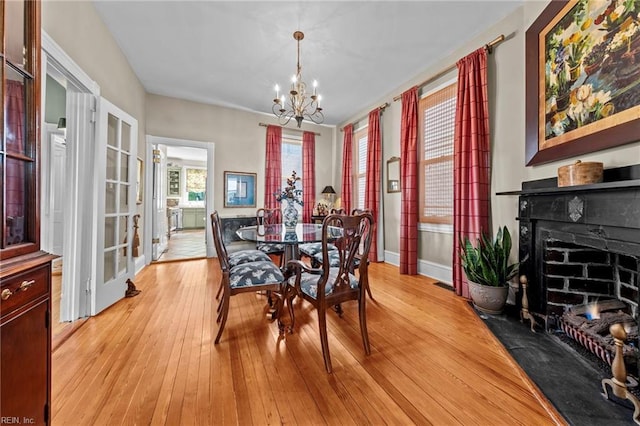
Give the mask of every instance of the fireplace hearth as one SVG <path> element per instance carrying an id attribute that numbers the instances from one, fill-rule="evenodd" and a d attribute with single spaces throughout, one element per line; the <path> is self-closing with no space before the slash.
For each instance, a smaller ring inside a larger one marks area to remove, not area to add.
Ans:
<path id="1" fill-rule="evenodd" d="M 615 365 L 623 364 L 625 374 L 637 379 L 639 370 L 638 351 L 640 344 L 638 332 L 640 297 L 640 165 L 605 170 L 603 183 L 558 188 L 556 178 L 522 183 L 522 191 L 498 194 L 519 196 L 519 257 L 521 261 L 520 274 L 525 276 L 526 298 L 521 293 L 515 301 L 526 317 L 541 319 L 545 330 L 555 334 L 562 333 L 579 343 L 609 365 L 614 364 L 613 375 L 617 376 Z M 617 328 L 624 327 L 626 343 L 622 344 L 611 335 L 610 328 L 615 323 Z M 599 305 L 606 306 L 599 318 L 590 316 L 588 308 Z M 624 354 L 618 357 L 621 361 L 615 361 L 615 352 Z"/>

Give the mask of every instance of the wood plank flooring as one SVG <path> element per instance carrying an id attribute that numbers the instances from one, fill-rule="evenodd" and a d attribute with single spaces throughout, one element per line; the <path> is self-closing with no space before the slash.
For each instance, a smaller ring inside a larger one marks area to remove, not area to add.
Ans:
<path id="1" fill-rule="evenodd" d="M 374 263 L 370 268 L 371 286 L 376 301 L 366 301 L 372 355 L 364 356 L 359 329 L 356 303 L 345 304 L 342 319 L 330 311 L 328 318 L 329 342 L 334 372 L 328 375 L 324 369 L 315 313 L 305 301 L 296 302 L 296 332 L 280 339 L 276 324 L 265 320 L 265 297 L 250 292 L 232 297 L 229 319 L 220 344 L 214 346 L 216 305 L 214 297 L 220 277 L 216 259 L 154 264 L 142 270 L 135 281 L 142 294 L 121 301 L 101 314 L 90 319 L 53 352 L 53 425 L 110 425 L 125 424 L 192 425 L 231 424 L 321 424 L 546 425 L 567 423 L 548 403 L 464 300 L 425 277 L 401 276 L 395 266 Z"/>

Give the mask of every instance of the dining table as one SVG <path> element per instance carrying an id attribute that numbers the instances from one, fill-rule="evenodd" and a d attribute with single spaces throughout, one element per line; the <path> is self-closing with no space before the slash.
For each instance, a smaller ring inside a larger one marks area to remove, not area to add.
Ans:
<path id="1" fill-rule="evenodd" d="M 281 244 L 285 246 L 283 266 L 286 268 L 287 261 L 299 258 L 298 245 L 304 243 L 321 242 L 323 237 L 323 225 L 316 223 L 298 223 L 295 228 L 286 228 L 283 224 L 257 225 L 248 226 L 239 228 L 236 233 L 242 240 L 255 242 Z M 330 240 L 340 235 L 340 228 L 328 227 L 329 237 Z"/>

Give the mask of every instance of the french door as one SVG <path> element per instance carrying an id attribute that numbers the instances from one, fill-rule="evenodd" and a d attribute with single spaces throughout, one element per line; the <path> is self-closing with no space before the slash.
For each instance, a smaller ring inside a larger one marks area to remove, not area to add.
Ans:
<path id="1" fill-rule="evenodd" d="M 133 228 L 133 219 L 136 207 L 136 169 L 138 128 L 136 119 L 101 97 L 98 112 L 98 127 L 95 168 L 95 190 L 96 222 L 94 228 L 96 235 L 95 254 L 93 258 L 95 263 L 95 277 L 92 290 L 92 316 L 96 314 L 124 297 L 127 286 L 126 281 L 134 277 L 134 262 L 132 254 Z"/>

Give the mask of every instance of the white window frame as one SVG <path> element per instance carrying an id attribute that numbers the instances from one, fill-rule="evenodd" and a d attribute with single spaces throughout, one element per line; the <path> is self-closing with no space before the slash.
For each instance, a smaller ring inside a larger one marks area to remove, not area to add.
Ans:
<path id="1" fill-rule="evenodd" d="M 282 145 L 288 144 L 291 145 L 298 145 L 301 147 L 300 154 L 300 169 L 296 171 L 296 175 L 302 179 L 303 175 L 302 167 L 303 165 L 303 154 L 302 149 L 303 142 L 302 135 L 282 134 Z M 282 169 L 281 186 L 283 188 L 286 184 L 286 178 L 290 176 L 292 170 L 286 170 Z M 302 215 L 302 206 L 296 203 L 294 203 L 300 218 Z M 299 188 L 302 189 L 302 181 L 300 179 Z M 284 163 L 282 160 L 282 153 L 281 156 L 281 162 L 284 167 Z M 286 206 L 282 206 L 283 209 Z"/>

